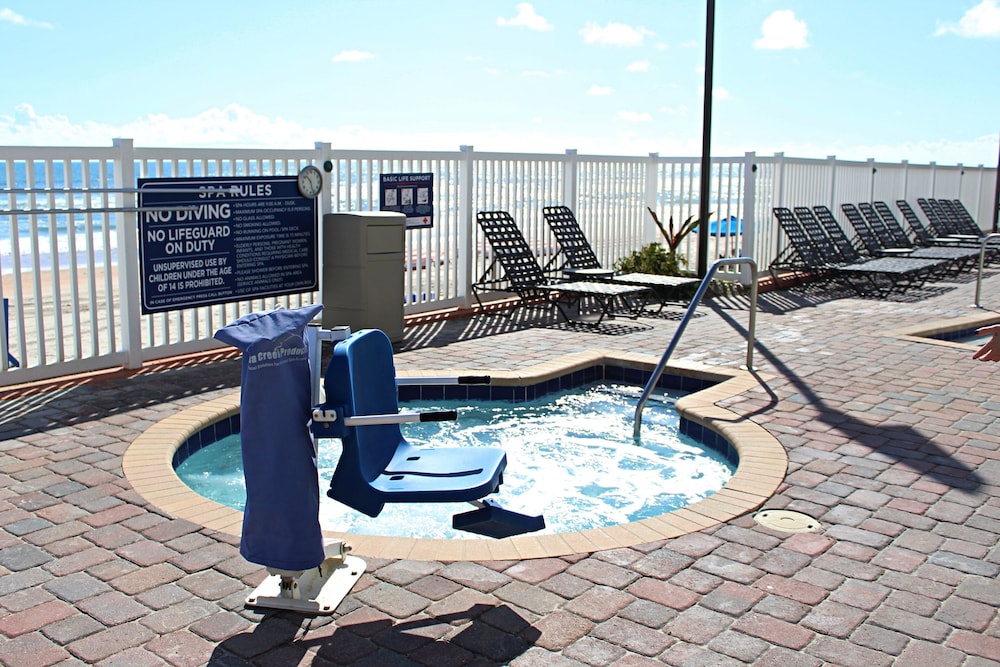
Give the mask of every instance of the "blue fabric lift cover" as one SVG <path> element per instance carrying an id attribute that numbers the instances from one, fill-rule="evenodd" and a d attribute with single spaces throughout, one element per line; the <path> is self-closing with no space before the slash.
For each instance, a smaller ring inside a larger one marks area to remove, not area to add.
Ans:
<path id="1" fill-rule="evenodd" d="M 216 332 L 215 338 L 243 350 L 241 389 L 241 445 L 247 492 L 240 551 L 245 560 L 270 567 L 289 570 L 305 570 L 319 565 L 325 558 L 322 533 L 319 521 L 319 485 L 315 452 L 308 425 L 311 415 L 311 388 L 308 350 L 304 335 L 307 324 L 322 308 L 321 304 L 297 309 L 282 309 L 251 314 L 237 320 Z"/>

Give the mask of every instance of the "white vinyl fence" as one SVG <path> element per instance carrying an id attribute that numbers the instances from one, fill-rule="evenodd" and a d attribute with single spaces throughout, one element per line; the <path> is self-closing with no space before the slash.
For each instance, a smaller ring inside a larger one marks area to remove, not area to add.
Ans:
<path id="1" fill-rule="evenodd" d="M 512 213 L 544 266 L 558 250 L 542 216 L 544 205 L 570 206 L 605 266 L 660 238 L 646 207 L 678 225 L 699 209 L 700 158 L 597 156 L 593 155 L 484 153 L 464 145 L 459 151 L 421 152 L 333 150 L 329 143 L 302 150 L 141 148 L 122 138 L 108 148 L 38 147 L 0 147 L 0 294 L 7 307 L 0 338 L 0 386 L 119 366 L 138 368 L 146 360 L 216 347 L 213 331 L 243 314 L 280 305 L 291 308 L 320 300 L 318 292 L 141 315 L 135 190 L 138 178 L 293 175 L 308 163 L 323 167 L 327 176 L 319 212 L 379 210 L 379 175 L 391 173 L 429 172 L 434 174 L 434 227 L 406 231 L 403 311 L 408 314 L 472 304 L 471 286 L 490 265 L 489 249 L 475 221 L 477 211 L 502 209 Z M 764 269 L 781 253 L 786 243 L 770 215 L 773 206 L 826 204 L 838 212 L 840 203 L 932 197 L 961 199 L 984 227 L 991 221 L 996 172 L 994 168 L 802 159 L 751 154 L 711 159 L 711 226 L 732 219 L 733 235 L 723 223 L 710 238 L 709 259 L 749 255 Z M 681 247 L 691 267 L 697 266 L 697 237 L 692 234 Z"/>

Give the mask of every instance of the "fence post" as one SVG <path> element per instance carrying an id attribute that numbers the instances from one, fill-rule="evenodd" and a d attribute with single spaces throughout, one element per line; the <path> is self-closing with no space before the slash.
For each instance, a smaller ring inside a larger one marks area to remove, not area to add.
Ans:
<path id="1" fill-rule="evenodd" d="M 743 172 L 743 204 L 742 248 L 740 252 L 741 256 L 755 258 L 755 222 L 756 200 L 756 175 L 755 152 L 747 152 L 744 157 Z M 752 273 L 751 267 L 743 262 L 740 266 L 740 282 L 744 285 L 749 285 Z"/>
<path id="2" fill-rule="evenodd" d="M 322 190 L 318 198 L 318 225 L 317 242 L 319 250 L 318 255 L 320 266 L 322 266 L 322 250 L 324 246 L 324 229 L 323 220 L 325 215 L 333 212 L 332 195 L 333 166 L 332 157 L 332 145 L 328 142 L 314 142 L 315 151 L 314 164 L 320 168 L 324 174 Z M 322 302 L 324 292 L 323 271 L 319 268 L 319 297 Z"/>
<path id="3" fill-rule="evenodd" d="M 775 170 L 774 199 L 776 203 L 775 206 L 784 207 L 784 179 L 785 165 L 783 152 L 776 152 L 774 155 L 776 163 Z"/>
<path id="4" fill-rule="evenodd" d="M 995 176 L 994 196 L 993 200 L 992 223 L 992 232 L 996 233 L 1000 224 L 1000 154 L 998 154 L 998 161 Z"/>
<path id="5" fill-rule="evenodd" d="M 827 204 L 831 210 L 835 210 L 836 201 L 836 178 L 837 160 L 835 155 L 828 155 L 827 160 L 829 164 L 829 198 Z"/>
<path id="6" fill-rule="evenodd" d="M 320 168 L 325 175 L 323 181 L 323 188 L 318 199 L 318 212 L 320 223 L 325 214 L 333 212 L 332 199 L 332 172 L 333 168 L 332 157 L 332 145 L 328 142 L 314 142 L 315 151 L 314 164 Z"/>
<path id="7" fill-rule="evenodd" d="M 936 162 L 932 161 L 929 165 L 931 172 L 931 191 L 929 195 L 923 195 L 926 197 L 937 198 L 936 187 L 936 179 L 937 173 L 936 166 Z"/>
<path id="8" fill-rule="evenodd" d="M 0 309 L 0 318 L 2 318 L 2 324 L 0 340 L 0 372 L 5 372 L 9 370 L 11 357 L 9 351 L 9 331 L 8 308 L 8 299 L 0 294 L 0 303 L 2 303 L 2 309 Z"/>
<path id="9" fill-rule="evenodd" d="M 656 212 L 659 217 L 663 212 L 659 205 L 659 175 L 658 171 L 659 161 L 659 152 L 650 153 L 646 162 L 645 174 L 644 197 L 646 206 Z M 642 226 L 646 231 L 644 240 L 646 244 L 656 242 L 660 237 L 653 225 L 647 223 Z M 643 212 L 642 220 L 647 220 Z"/>
<path id="10" fill-rule="evenodd" d="M 900 199 L 909 200 L 909 190 L 908 192 L 909 183 L 908 179 L 909 175 L 909 165 L 908 160 L 902 160 L 903 174 L 902 195 Z"/>
<path id="11" fill-rule="evenodd" d="M 459 221 L 458 264 L 459 273 L 458 283 L 465 309 L 472 306 L 472 274 L 474 254 L 475 225 L 474 198 L 475 183 L 474 178 L 474 156 L 473 145 L 461 145 L 460 150 L 460 176 L 458 185 L 459 203 L 458 217 Z"/>
<path id="12" fill-rule="evenodd" d="M 119 315 L 121 324 L 122 342 L 126 356 L 125 368 L 136 369 L 142 367 L 141 312 L 140 305 L 141 295 L 139 289 L 140 275 L 138 261 L 138 213 L 122 213 L 117 225 L 118 249 L 118 281 L 120 297 Z M 117 149 L 114 168 L 115 187 L 126 189 L 137 188 L 134 158 L 134 141 L 129 138 L 115 138 L 112 145 Z M 137 196 L 131 192 L 123 192 L 122 197 L 122 208 L 136 208 Z"/>
<path id="13" fill-rule="evenodd" d="M 981 207 L 983 180 L 983 174 L 984 166 L 980 163 L 977 168 L 978 176 L 976 180 L 976 188 L 975 201 L 976 211 L 975 218 L 977 222 L 983 219 L 980 208 Z"/>
<path id="14" fill-rule="evenodd" d="M 563 161 L 563 188 L 562 199 L 563 205 L 568 207 L 575 211 L 578 211 L 578 154 L 577 149 L 566 149 L 565 153 L 566 157 Z"/>
<path id="15" fill-rule="evenodd" d="M 868 202 L 874 201 L 875 181 L 877 169 L 874 165 L 875 161 L 873 157 L 866 160 L 869 167 L 869 191 Z"/>

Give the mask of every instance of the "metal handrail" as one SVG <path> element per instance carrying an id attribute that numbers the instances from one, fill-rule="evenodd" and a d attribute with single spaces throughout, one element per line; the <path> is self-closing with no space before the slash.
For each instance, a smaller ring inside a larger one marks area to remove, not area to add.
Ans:
<path id="1" fill-rule="evenodd" d="M 714 274 L 720 266 L 743 264 L 749 264 L 751 268 L 751 304 L 747 340 L 746 368 L 753 370 L 753 350 L 755 339 L 755 327 L 757 304 L 757 264 L 752 258 L 744 257 L 719 259 L 711 265 L 701 283 L 666 350 L 647 383 L 636 407 L 634 423 L 634 437 L 638 438 L 640 433 L 642 412 L 649 397 L 666 368 L 667 363 L 687 325 L 708 288 Z"/>
<path id="2" fill-rule="evenodd" d="M 982 277 L 983 271 L 986 248 L 990 240 L 996 239 L 1000 239 L 1000 233 L 991 233 L 982 238 L 978 266 L 978 271 L 975 295 L 974 307 L 978 308 L 982 308 L 980 302 Z"/>

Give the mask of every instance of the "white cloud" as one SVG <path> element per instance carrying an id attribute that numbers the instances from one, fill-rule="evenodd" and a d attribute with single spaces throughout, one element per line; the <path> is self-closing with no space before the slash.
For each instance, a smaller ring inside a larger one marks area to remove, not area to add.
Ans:
<path id="1" fill-rule="evenodd" d="M 347 62 L 361 62 L 373 59 L 376 57 L 372 53 L 358 50 L 345 50 L 333 56 L 332 61 L 336 63 Z"/>
<path id="2" fill-rule="evenodd" d="M 602 96 L 609 95 L 614 91 L 611 87 L 594 84 L 587 91 L 587 95 L 598 96 Z"/>
<path id="3" fill-rule="evenodd" d="M 995 167 L 998 135 L 994 133 L 967 139 L 922 139 L 893 143 L 847 143 L 842 140 L 825 144 L 811 144 L 791 143 L 757 149 L 758 154 L 765 155 L 782 150 L 787 156 L 823 156 L 834 155 L 840 159 L 861 161 L 874 157 L 877 161 L 892 162 L 907 160 L 912 164 L 928 164 L 933 161 L 940 165 L 963 164 L 971 168 L 983 163 L 988 168 Z"/>
<path id="4" fill-rule="evenodd" d="M 316 142 L 329 142 L 337 148 L 364 150 L 456 150 L 461 145 L 472 145 L 479 151 L 562 153 L 570 147 L 582 153 L 642 156 L 654 151 L 664 156 L 692 156 L 700 153 L 700 133 L 679 133 L 654 122 L 650 113 L 621 111 L 616 118 L 620 123 L 603 125 L 605 131 L 574 131 L 560 124 L 532 125 L 518 128 L 501 128 L 485 125 L 473 130 L 444 127 L 434 129 L 407 127 L 395 130 L 356 125 L 329 127 L 309 127 L 278 117 L 264 116 L 238 104 L 208 109 L 191 116 L 175 118 L 160 114 L 144 116 L 122 125 L 73 120 L 63 114 L 40 115 L 29 104 L 21 104 L 10 115 L 0 114 L 0 146 L 110 146 L 114 137 L 132 138 L 138 147 L 217 148 L 274 148 L 311 150 Z M 749 149 L 765 156 L 779 150 L 792 157 L 819 158 L 836 154 L 840 159 L 863 160 L 870 157 L 887 162 L 908 159 L 913 165 L 930 163 L 995 166 L 998 137 L 995 133 L 949 139 L 920 137 L 901 143 L 872 143 L 856 142 L 747 144 L 746 137 L 728 138 L 721 134 L 712 140 L 714 155 L 741 155 Z M 679 106 L 657 108 L 657 113 L 679 119 L 700 117 L 700 105 L 695 109 Z"/>
<path id="5" fill-rule="evenodd" d="M 652 116 L 647 112 L 637 112 L 622 110 L 616 115 L 616 119 L 629 122 L 638 123 L 643 123 L 652 121 Z"/>
<path id="6" fill-rule="evenodd" d="M 640 60 L 631 63 L 625 68 L 627 72 L 648 72 L 651 67 L 651 62 L 647 60 Z"/>
<path id="7" fill-rule="evenodd" d="M 508 19 L 501 17 L 497 17 L 497 25 L 504 27 L 524 27 L 531 30 L 542 31 L 550 31 L 554 29 L 548 20 L 536 13 L 531 3 L 519 3 L 517 6 L 517 14 L 514 18 Z"/>
<path id="8" fill-rule="evenodd" d="M 547 78 L 551 76 L 549 73 L 543 70 L 527 70 L 522 72 L 522 77 L 535 78 Z"/>
<path id="9" fill-rule="evenodd" d="M 49 29 L 53 28 L 52 24 L 46 22 L 29 19 L 19 14 L 8 8 L 0 8 L 0 23 L 8 23 L 19 26 L 34 27 Z"/>
<path id="10" fill-rule="evenodd" d="M 950 33 L 965 37 L 1000 37 L 1000 8 L 997 4 L 997 0 L 984 0 L 967 11 L 957 23 L 949 22 L 939 24 L 934 36 Z"/>
<path id="11" fill-rule="evenodd" d="M 689 112 L 688 106 L 683 105 L 680 105 L 672 107 L 662 107 L 658 110 L 669 115 L 678 116 L 686 116 Z"/>
<path id="12" fill-rule="evenodd" d="M 588 22 L 580 32 L 586 44 L 593 44 L 623 46 L 636 46 L 641 44 L 646 36 L 650 36 L 654 33 L 642 27 L 635 28 L 621 23 L 610 23 L 603 27 L 593 22 Z"/>
<path id="13" fill-rule="evenodd" d="M 75 122 L 64 115 L 40 115 L 27 103 L 16 107 L 14 116 L 0 115 L 0 145 L 85 145 L 108 146 L 115 137 L 133 138 L 137 146 L 178 147 L 272 147 L 287 146 L 310 147 L 327 132 L 304 127 L 292 121 L 260 115 L 243 106 L 231 104 L 223 108 L 211 108 L 190 117 L 171 118 L 163 114 L 152 114 L 121 125 L 113 125 L 91 121 Z"/>
<path id="14" fill-rule="evenodd" d="M 762 36 L 753 42 L 753 49 L 777 50 L 790 49 L 802 49 L 808 47 L 808 28 L 805 22 L 798 20 L 792 10 L 777 10 L 767 17 L 762 24 Z"/>

